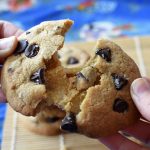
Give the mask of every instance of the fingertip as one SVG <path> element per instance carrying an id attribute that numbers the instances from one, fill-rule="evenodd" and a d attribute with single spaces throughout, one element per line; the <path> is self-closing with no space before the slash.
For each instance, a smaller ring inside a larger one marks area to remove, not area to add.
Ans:
<path id="1" fill-rule="evenodd" d="M 1 60 L 3 58 L 5 58 L 12 54 L 15 50 L 17 46 L 18 42 L 18 40 L 16 36 L 11 36 L 11 37 L 0 39 L 0 56 Z"/>
<path id="2" fill-rule="evenodd" d="M 22 29 L 18 29 L 16 33 L 15 34 L 16 37 L 19 37 L 24 31 Z"/>
<path id="3" fill-rule="evenodd" d="M 0 38 L 6 38 L 11 36 L 14 35 L 17 37 L 24 32 L 22 31 L 24 30 L 22 30 L 15 25 L 10 22 L 6 21 L 0 20 Z"/>
<path id="4" fill-rule="evenodd" d="M 146 80 L 148 79 L 143 78 L 139 78 L 135 80 L 134 80 L 131 86 L 131 95 L 134 102 L 137 107 L 138 111 L 139 110 L 143 117 L 147 119 L 148 120 L 150 120 L 150 82 L 148 81 Z"/>
<path id="5" fill-rule="evenodd" d="M 18 43 L 18 38 L 16 36 L 12 36 L 9 38 L 12 38 L 12 50 L 13 52 L 16 48 Z"/>
<path id="6" fill-rule="evenodd" d="M 145 97 L 148 93 L 149 96 L 150 92 L 150 82 L 149 82 L 144 78 L 139 78 L 135 80 L 134 80 L 132 84 L 131 83 L 131 88 L 130 89 L 131 95 L 134 101 L 138 101 L 136 100 L 140 101 L 140 99 L 145 98 Z"/>
<path id="7" fill-rule="evenodd" d="M 13 51 L 16 47 L 18 42 L 18 40 L 16 36 L 13 36 L 9 37 L 9 42 L 11 42 L 12 47 Z"/>

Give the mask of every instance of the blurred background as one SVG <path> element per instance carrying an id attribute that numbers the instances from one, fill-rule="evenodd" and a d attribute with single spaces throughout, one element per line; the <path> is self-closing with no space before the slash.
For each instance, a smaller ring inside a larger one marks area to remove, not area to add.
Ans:
<path id="1" fill-rule="evenodd" d="M 98 39 L 100 37 L 107 38 L 128 37 L 133 36 L 137 36 L 150 35 L 150 1 L 148 0 L 89 0 L 0 0 L 0 20 L 7 20 L 14 23 L 21 28 L 25 30 L 43 21 L 48 20 L 54 20 L 67 18 L 72 19 L 75 21 L 74 25 L 69 33 L 66 38 L 66 41 L 90 41 Z M 0 104 L 0 140 L 1 142 L 1 137 L 3 124 L 6 108 L 5 104 Z"/>
<path id="2" fill-rule="evenodd" d="M 100 37 L 111 38 L 131 36 L 138 35 L 146 35 L 150 34 L 150 0 L 120 0 L 122 1 L 116 0 L 0 0 L 0 19 L 8 20 L 16 24 L 25 30 L 43 21 L 48 20 L 53 20 L 67 18 L 74 19 L 75 23 L 69 35 L 66 40 L 70 41 L 71 40 L 82 40 L 86 41 L 98 39 L 96 38 Z"/>

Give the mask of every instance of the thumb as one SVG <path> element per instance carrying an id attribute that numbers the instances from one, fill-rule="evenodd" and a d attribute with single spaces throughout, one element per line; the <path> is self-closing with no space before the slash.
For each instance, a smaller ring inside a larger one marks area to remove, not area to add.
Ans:
<path id="1" fill-rule="evenodd" d="M 17 47 L 17 42 L 18 44 L 17 38 L 15 36 L 11 36 L 11 37 L 0 39 L 0 59 L 5 58 L 12 54 L 16 47 Z"/>
<path id="2" fill-rule="evenodd" d="M 150 121 L 150 80 L 146 78 L 141 78 L 134 80 L 131 86 L 131 95 L 135 104 L 140 112 L 144 118 Z"/>

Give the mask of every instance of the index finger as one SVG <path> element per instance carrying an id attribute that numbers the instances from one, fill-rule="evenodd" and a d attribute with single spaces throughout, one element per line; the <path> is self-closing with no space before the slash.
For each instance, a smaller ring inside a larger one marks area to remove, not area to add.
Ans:
<path id="1" fill-rule="evenodd" d="M 13 24 L 7 21 L 0 20 L 0 38 L 6 38 L 11 36 L 15 36 L 18 37 L 22 32 L 23 34 L 23 30 L 22 30 Z"/>

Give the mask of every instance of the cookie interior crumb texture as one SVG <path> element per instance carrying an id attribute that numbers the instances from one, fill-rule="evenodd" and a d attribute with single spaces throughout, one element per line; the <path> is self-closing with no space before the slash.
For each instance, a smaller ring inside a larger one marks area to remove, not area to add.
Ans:
<path id="1" fill-rule="evenodd" d="M 25 115 L 34 115 L 48 106 L 49 107 L 55 105 L 66 112 L 66 115 L 62 121 L 61 128 L 64 130 L 72 132 L 77 132 L 91 137 L 96 138 L 113 134 L 122 129 L 136 122 L 139 118 L 139 114 L 132 100 L 130 93 L 130 86 L 133 80 L 141 76 L 138 68 L 134 61 L 116 44 L 107 40 L 99 40 L 94 48 L 95 54 L 91 59 L 76 72 L 73 72 L 71 76 L 69 76 L 65 66 L 61 64 L 61 62 L 58 58 L 58 53 L 57 51 L 61 49 L 63 45 L 65 32 L 70 28 L 72 21 L 68 20 L 60 20 L 62 21 L 47 22 L 43 23 L 38 26 L 31 29 L 29 34 L 23 34 L 19 39 L 24 41 L 20 48 L 16 50 L 16 54 L 8 58 L 4 65 L 2 72 L 2 87 L 11 106 L 17 111 Z M 75 63 L 79 61 L 75 58 L 71 58 L 68 62 Z"/>

